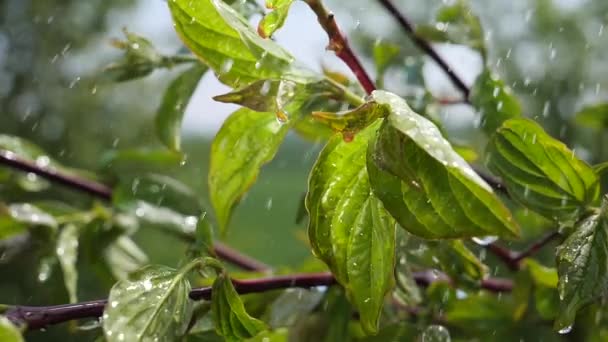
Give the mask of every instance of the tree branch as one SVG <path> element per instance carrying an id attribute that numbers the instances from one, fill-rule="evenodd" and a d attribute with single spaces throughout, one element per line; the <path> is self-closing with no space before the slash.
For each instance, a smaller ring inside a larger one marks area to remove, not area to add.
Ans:
<path id="1" fill-rule="evenodd" d="M 397 8 L 390 0 L 378 0 L 379 3 L 394 17 L 416 46 L 420 49 L 438 64 L 444 71 L 453 83 L 463 94 L 466 102 L 469 102 L 468 98 L 470 93 L 470 89 L 448 64 L 438 53 L 429 42 L 417 35 L 414 24 L 402 13 Z"/>
<path id="2" fill-rule="evenodd" d="M 44 328 L 48 326 L 79 319 L 100 317 L 108 300 L 96 300 L 72 304 L 45 306 L 15 306 L 8 308 L 4 315 L 13 322 L 17 324 L 25 324 L 28 329 L 34 330 Z M 322 273 L 299 274 L 288 276 L 280 276 L 242 280 L 232 280 L 236 290 L 241 295 L 290 288 L 310 288 L 320 286 L 331 286 L 336 284 L 336 280 L 330 272 Z M 444 273 L 432 271 L 414 272 L 413 277 L 420 286 L 426 286 L 435 282 L 452 282 Z M 489 278 L 481 282 L 481 288 L 494 292 L 510 292 L 514 286 L 510 280 L 498 278 Z M 212 287 L 204 287 L 191 290 L 189 297 L 193 300 L 211 300 Z"/>
<path id="3" fill-rule="evenodd" d="M 522 260 L 539 252 L 546 245 L 560 236 L 558 231 L 548 233 L 525 249 L 519 252 L 513 251 L 494 243 L 492 243 L 486 246 L 487 249 L 496 256 L 511 270 L 516 271 L 520 269 Z"/>
<path id="4" fill-rule="evenodd" d="M 376 89 L 374 83 L 369 75 L 365 70 L 357 57 L 352 50 L 345 35 L 341 31 L 335 19 L 334 14 L 328 11 L 324 6 L 320 0 L 304 0 L 316 15 L 321 26 L 324 29 L 328 36 L 329 40 L 328 50 L 332 50 L 342 60 L 343 60 L 355 75 L 364 89 L 369 94 Z"/>
<path id="5" fill-rule="evenodd" d="M 111 201 L 112 197 L 112 189 L 103 184 L 76 176 L 67 174 L 47 167 L 42 167 L 33 162 L 21 158 L 9 151 L 4 150 L 0 150 L 0 165 L 4 165 L 21 171 L 33 173 L 45 179 L 65 186 L 71 189 L 87 193 L 99 199 L 106 201 Z M 214 242 L 214 250 L 218 257 L 230 263 L 246 270 L 252 271 L 265 272 L 269 270 L 269 266 L 261 262 L 239 252 L 219 242 Z"/>

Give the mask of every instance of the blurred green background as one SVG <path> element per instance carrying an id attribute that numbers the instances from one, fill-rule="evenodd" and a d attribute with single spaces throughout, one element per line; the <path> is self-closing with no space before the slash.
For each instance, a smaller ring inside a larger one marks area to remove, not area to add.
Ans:
<path id="1" fill-rule="evenodd" d="M 97 171 L 105 179 L 111 179 L 101 167 L 101 156 L 113 150 L 160 145 L 154 134 L 152 118 L 168 82 L 176 74 L 176 70 L 156 72 L 148 78 L 127 83 L 113 84 L 101 81 L 99 71 L 120 54 L 107 43 L 118 36 L 123 26 L 146 36 L 168 54 L 180 49 L 162 0 L 0 0 L 0 133 L 21 136 L 37 143 L 66 165 Z M 608 100 L 608 0 L 538 0 L 490 1 L 471 1 L 485 27 L 492 66 L 514 89 L 524 104 L 527 115 L 540 121 L 553 136 L 559 137 L 585 159 L 593 163 L 605 160 L 604 137 L 602 133 L 573 126 L 573 115 L 582 106 Z M 291 135 L 275 160 L 264 169 L 257 183 L 238 207 L 225 242 L 274 266 L 299 267 L 311 256 L 305 241 L 304 226 L 294 222 L 302 194 L 306 191 L 307 174 L 321 147 Z M 326 1 L 337 12 L 339 22 L 349 30 L 352 42 L 370 67 L 371 46 L 378 39 L 394 42 L 402 48 L 400 62 L 391 67 L 386 87 L 404 92 L 411 91 L 409 82 L 415 78 L 424 59 L 393 22 L 373 0 L 343 1 Z M 207 75 L 199 88 L 193 108 L 187 110 L 185 146 L 187 161 L 181 168 L 162 170 L 192 187 L 205 203 L 207 195 L 207 174 L 210 143 L 221 116 L 228 114 L 231 108 L 212 104 L 207 95 L 225 91 Z M 59 270 L 55 271 L 50 281 L 54 286 L 38 283 L 35 272 L 36 255 L 34 251 L 8 263 L 0 262 L 0 302 L 39 305 L 67 302 Z M 338 70 L 346 69 L 322 48 L 326 38 L 304 6 L 295 6 L 284 31 L 278 38 L 294 48 L 294 53 L 316 70 L 322 63 Z M 185 246 L 174 238 L 153 230 L 141 229 L 136 238 L 153 263 L 175 265 L 185 252 Z M 474 111 L 457 106 L 449 106 L 440 110 L 451 137 L 464 144 L 473 144 L 481 138 L 476 132 Z M 433 11 L 442 1 L 394 1 L 418 23 L 431 22 Z M 99 282 L 92 273 L 82 272 L 79 287 L 82 300 L 105 297 L 109 286 Z M 93 203 L 90 198 L 58 187 L 38 195 L 42 198 L 64 198 L 84 208 Z M 33 340 L 48 341 L 57 339 L 68 325 L 27 336 Z M 91 337 L 84 332 L 70 337 L 75 341 L 86 340 Z M 317 36 L 310 45 L 298 45 L 298 41 L 306 42 L 312 31 Z M 3 202 L 19 201 L 19 196 L 8 198 L 1 192 Z"/>

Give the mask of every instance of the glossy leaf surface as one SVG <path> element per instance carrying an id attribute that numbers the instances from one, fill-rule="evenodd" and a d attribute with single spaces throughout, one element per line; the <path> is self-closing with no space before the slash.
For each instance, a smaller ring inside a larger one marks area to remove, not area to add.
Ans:
<path id="1" fill-rule="evenodd" d="M 321 153 L 311 173 L 306 203 L 310 218 L 308 232 L 313 251 L 328 265 L 339 281 L 346 289 L 351 300 L 360 313 L 362 327 L 368 333 L 375 333 L 384 297 L 393 284 L 393 271 L 395 248 L 395 226 L 393 220 L 384 209 L 381 202 L 374 196 L 370 188 L 366 166 L 366 146 L 375 135 L 380 121 L 357 134 L 353 142 L 347 143 L 339 135 L 331 138 Z"/>
<path id="2" fill-rule="evenodd" d="M 503 179 L 512 197 L 529 208 L 548 218 L 566 223 L 574 221 L 584 208 L 598 199 L 600 190 L 597 176 L 593 170 L 562 143 L 548 135 L 539 125 L 529 119 L 512 119 L 505 122 L 497 131 L 491 140 L 486 153 L 488 167 Z"/>
<path id="3" fill-rule="evenodd" d="M 214 140 L 211 150 L 211 161 L 208 179 L 211 199 L 221 230 L 225 231 L 230 219 L 231 211 L 241 198 L 254 182 L 258 175 L 262 166 L 272 160 L 289 129 L 289 125 L 284 125 L 277 121 L 274 113 L 256 112 L 243 108 L 233 113 L 224 123 Z"/>

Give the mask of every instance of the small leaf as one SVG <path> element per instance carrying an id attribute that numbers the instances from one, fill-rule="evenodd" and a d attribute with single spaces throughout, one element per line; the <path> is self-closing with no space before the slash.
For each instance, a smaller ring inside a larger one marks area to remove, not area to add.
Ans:
<path id="1" fill-rule="evenodd" d="M 229 277 L 224 273 L 220 273 L 213 284 L 212 293 L 212 309 L 216 331 L 220 335 L 224 337 L 229 341 L 239 341 L 256 336 L 267 329 L 266 325 L 261 321 L 252 317 L 247 313 L 245 308 Z"/>
<path id="2" fill-rule="evenodd" d="M 0 316 L 0 341 L 7 342 L 24 342 L 24 340 L 20 330 L 5 316 Z"/>
<path id="3" fill-rule="evenodd" d="M 211 200 L 222 232 L 226 232 L 232 210 L 256 179 L 262 166 L 273 159 L 288 131 L 290 126 L 279 123 L 273 113 L 267 113 L 255 112 L 244 108 L 235 112 L 226 120 L 215 138 L 211 148 L 211 161 L 208 180 Z"/>
<path id="4" fill-rule="evenodd" d="M 314 288 L 312 289 L 290 289 L 283 292 L 270 306 L 268 310 L 269 322 L 270 326 L 274 329 L 281 327 L 289 327 L 294 325 L 297 320 L 311 313 L 311 311 L 317 307 L 324 297 L 325 293 Z"/>
<path id="5" fill-rule="evenodd" d="M 486 69 L 477 79 L 473 87 L 470 98 L 472 105 L 481 113 L 481 126 L 488 135 L 492 135 L 501 125 L 505 121 L 512 118 L 520 117 L 522 114 L 522 108 L 517 98 L 512 94 L 512 90 L 488 70 Z"/>
<path id="6" fill-rule="evenodd" d="M 503 179 L 510 194 L 514 199 L 530 209 L 548 218 L 559 221 L 563 224 L 569 224 L 576 220 L 586 206 L 595 202 L 599 197 L 599 184 L 598 177 L 588 165 L 576 157 L 573 151 L 569 150 L 564 144 L 548 135 L 539 125 L 529 119 L 512 119 L 505 122 L 496 132 L 489 143 L 486 154 L 486 162 L 489 168 Z"/>
<path id="7" fill-rule="evenodd" d="M 412 111 L 405 101 L 396 95 L 382 91 L 374 91 L 369 102 L 388 114 L 388 120 L 382 127 L 374 143 L 370 145 L 368 163 L 371 184 L 375 194 L 381 199 L 387 209 L 400 225 L 411 233 L 426 238 L 456 238 L 492 235 L 511 237 L 519 235 L 519 228 L 508 210 L 497 197 L 490 186 L 476 174 L 472 168 L 458 155 L 433 123 Z"/>
<path id="8" fill-rule="evenodd" d="M 150 41 L 145 38 L 124 29 L 123 31 L 126 37 L 126 41 L 114 40 L 112 43 L 115 47 L 125 51 L 124 55 L 121 60 L 109 65 L 104 69 L 105 77 L 112 81 L 119 82 L 129 81 L 135 79 L 147 76 L 156 68 L 160 66 L 163 60 L 163 56 L 158 52 Z"/>
<path id="9" fill-rule="evenodd" d="M 78 254 L 79 236 L 79 228 L 73 224 L 67 224 L 61 231 L 57 239 L 56 254 L 63 273 L 64 282 L 70 298 L 70 303 L 75 303 L 78 301 L 77 294 L 77 290 L 78 272 L 76 266 Z"/>
<path id="10" fill-rule="evenodd" d="M 321 153 L 310 175 L 306 205 L 310 217 L 308 231 L 309 237 L 314 253 L 328 265 L 339 281 L 346 289 L 349 298 L 359 312 L 362 326 L 366 333 L 372 334 L 377 331 L 379 318 L 385 295 L 393 285 L 393 269 L 395 254 L 395 234 L 394 223 L 379 201 L 371 192 L 366 167 L 366 151 L 368 142 L 375 136 L 380 121 L 359 133 L 353 142 L 347 143 L 339 136 L 332 137 Z"/>
<path id="11" fill-rule="evenodd" d="M 589 106 L 584 108 L 579 112 L 575 116 L 575 122 L 580 125 L 600 130 L 603 129 L 608 128 L 608 103 L 596 104 L 598 105 Z"/>
<path id="12" fill-rule="evenodd" d="M 193 262 L 179 271 L 167 267 L 154 265 L 148 266 L 129 276 L 128 280 L 119 281 L 112 289 L 104 313 L 103 329 L 106 338 L 109 342 L 118 341 L 171 341 L 178 340 L 186 331 L 192 313 L 193 305 L 189 298 L 190 284 L 185 276 L 199 263 Z"/>
<path id="13" fill-rule="evenodd" d="M 157 135 L 164 144 L 173 151 L 181 151 L 181 123 L 187 106 L 201 78 L 207 70 L 207 68 L 197 63 L 178 77 L 171 83 L 166 91 L 163 99 L 156 116 L 156 129 Z"/>
<path id="14" fill-rule="evenodd" d="M 383 110 L 373 103 L 367 103 L 355 109 L 341 113 L 317 112 L 312 113 L 314 118 L 328 126 L 333 130 L 342 134 L 346 140 L 352 139 L 353 136 L 358 132 L 386 114 L 384 110 Z"/>
<path id="15" fill-rule="evenodd" d="M 202 0 L 193 2 L 189 0 L 177 0 L 168 2 L 173 18 L 176 31 L 186 46 L 217 74 L 218 78 L 224 83 L 233 87 L 239 87 L 257 80 L 281 77 L 286 71 L 290 70 L 293 57 L 275 42 L 261 38 L 245 19 L 227 4 L 220 0 Z"/>
<path id="16" fill-rule="evenodd" d="M 213 248 L 213 228 L 207 217 L 207 213 L 203 213 L 199 218 L 197 223 L 196 228 L 194 235 L 194 241 L 191 245 L 189 249 L 190 254 L 192 258 L 210 256 L 216 255 Z"/>
<path id="17" fill-rule="evenodd" d="M 557 265 L 559 277 L 558 287 L 560 300 L 560 307 L 558 317 L 555 323 L 555 328 L 561 332 L 568 332 L 572 327 L 577 311 L 584 306 L 604 295 L 608 286 L 608 232 L 607 209 L 608 202 L 605 200 L 600 213 L 595 213 L 579 222 L 573 232 L 557 250 Z"/>
<path id="18" fill-rule="evenodd" d="M 102 254 L 109 269 L 114 278 L 120 280 L 124 280 L 128 279 L 128 276 L 148 263 L 149 261 L 147 256 L 131 238 L 127 236 L 121 236 L 117 238 L 103 250 Z"/>
<path id="19" fill-rule="evenodd" d="M 258 32 L 261 37 L 266 38 L 270 37 L 275 32 L 283 26 L 288 14 L 288 12 L 294 0 L 266 0 L 266 7 L 273 10 L 263 18 L 260 22 L 258 26 Z"/>
<path id="20" fill-rule="evenodd" d="M 466 45 L 480 52 L 485 61 L 487 57 L 487 50 L 485 46 L 484 32 L 479 18 L 474 14 L 467 0 L 456 0 L 453 4 L 449 4 L 444 6 L 439 9 L 436 15 L 437 24 L 434 26 L 440 31 L 445 32 L 446 41 L 456 44 Z"/>

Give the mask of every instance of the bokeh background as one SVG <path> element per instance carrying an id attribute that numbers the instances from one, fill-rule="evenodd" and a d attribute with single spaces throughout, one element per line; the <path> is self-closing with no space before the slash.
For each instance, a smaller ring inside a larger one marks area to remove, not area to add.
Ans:
<path id="1" fill-rule="evenodd" d="M 117 84 L 106 82 L 100 74 L 104 66 L 121 56 L 109 43 L 112 38 L 121 38 L 123 28 L 146 37 L 162 52 L 172 54 L 182 47 L 174 31 L 165 0 L 0 0 L 0 133 L 25 137 L 45 148 L 55 158 L 67 165 L 104 173 L 100 159 L 112 150 L 160 146 L 154 134 L 153 117 L 168 83 L 180 70 L 160 70 L 141 80 Z M 527 114 L 544 125 L 550 134 L 563 140 L 581 157 L 593 163 L 605 160 L 604 135 L 595 131 L 574 127 L 573 116 L 582 106 L 608 100 L 608 0 L 473 0 L 472 5 L 484 25 L 491 67 L 513 88 L 523 103 Z M 307 174 L 321 146 L 290 135 L 274 161 L 264 168 L 258 182 L 238 207 L 226 240 L 230 245 L 273 265 L 283 267 L 299 267 L 312 257 L 305 242 L 304 225 L 294 222 L 301 196 L 305 192 Z M 400 61 L 387 72 L 386 89 L 404 93 L 416 93 L 415 78 L 422 78 L 436 96 L 447 98 L 459 95 L 436 67 L 421 55 L 390 17 L 373 0 L 328 0 L 327 4 L 334 12 L 356 50 L 372 74 L 371 52 L 374 42 L 381 39 L 401 46 Z M 211 97 L 227 91 L 209 72 L 201 82 L 187 110 L 183 127 L 187 162 L 181 167 L 164 171 L 192 187 L 205 203 L 207 194 L 207 174 L 210 142 L 223 121 L 236 107 L 212 102 Z M 295 3 L 285 27 L 274 37 L 306 65 L 319 71 L 322 66 L 349 74 L 348 70 L 325 48 L 327 38 L 304 3 Z M 48 304 L 65 302 L 67 297 L 60 286 L 44 286 L 37 282 L 35 274 L 28 272 L 35 264 L 25 256 L 18 263 L 0 264 L 0 303 Z M 451 105 L 439 108 L 439 114 L 453 140 L 472 145 L 481 138 L 476 132 L 477 114 L 466 105 Z M 155 231 L 146 230 L 136 236 L 153 263 L 175 265 L 186 249 L 180 242 Z M 472 82 L 481 68 L 479 56 L 467 49 L 446 45 L 438 47 L 458 73 Z M 394 2 L 417 23 L 432 22 L 434 10 L 443 3 L 438 0 L 400 0 Z M 107 293 L 107 286 L 91 278 L 81 279 L 82 299 L 96 299 Z M 90 201 L 82 196 L 57 188 L 53 194 L 77 201 Z M 61 333 L 55 328 L 45 335 L 29 335 L 34 340 L 52 340 Z M 61 282 L 61 275 L 56 273 L 51 281 Z M 87 339 L 81 333 L 74 340 Z"/>

